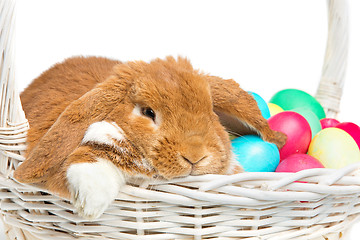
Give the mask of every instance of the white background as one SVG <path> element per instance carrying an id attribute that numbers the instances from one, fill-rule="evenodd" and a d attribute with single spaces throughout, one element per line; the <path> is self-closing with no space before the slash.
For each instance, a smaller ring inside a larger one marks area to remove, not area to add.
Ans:
<path id="1" fill-rule="evenodd" d="M 233 78 L 246 90 L 256 92 L 266 100 L 279 90 L 286 88 L 295 88 L 307 91 L 311 94 L 315 93 L 321 73 L 327 38 L 327 8 L 325 0 L 195 0 L 155 0 L 150 1 L 142 0 L 121 1 L 109 0 L 18 0 L 17 9 L 16 60 L 16 78 L 20 91 L 43 71 L 55 63 L 73 55 L 98 55 L 126 61 L 138 59 L 148 61 L 158 56 L 162 58 L 168 55 L 189 57 L 195 68 L 226 78 Z M 349 0 L 350 16 L 350 43 L 347 73 L 339 120 L 360 124 L 360 96 L 359 92 L 360 64 L 360 0 Z M 359 223 L 351 236 L 351 240 L 360 239 Z"/>

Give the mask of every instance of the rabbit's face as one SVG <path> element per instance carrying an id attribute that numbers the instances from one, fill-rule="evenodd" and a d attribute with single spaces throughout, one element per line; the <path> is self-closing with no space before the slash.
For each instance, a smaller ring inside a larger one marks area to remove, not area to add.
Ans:
<path id="1" fill-rule="evenodd" d="M 119 111 L 114 111 L 115 115 L 112 120 L 116 122 L 124 130 L 126 137 L 138 150 L 143 157 L 146 164 L 151 166 L 155 171 L 155 175 L 169 179 L 177 177 L 210 173 L 226 173 L 231 157 L 230 144 L 227 133 L 219 121 L 218 117 L 214 112 L 207 76 L 194 71 L 188 63 L 184 61 L 166 65 L 154 63 L 142 66 L 141 71 L 131 74 L 133 84 L 129 89 L 128 96 L 124 101 L 122 105 L 118 107 Z"/>

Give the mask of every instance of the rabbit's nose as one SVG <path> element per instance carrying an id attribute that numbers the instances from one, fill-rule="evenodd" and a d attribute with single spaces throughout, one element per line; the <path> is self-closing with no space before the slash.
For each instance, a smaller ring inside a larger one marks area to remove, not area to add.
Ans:
<path id="1" fill-rule="evenodd" d="M 205 145 L 204 146 L 204 141 L 201 134 L 193 134 L 193 135 L 187 136 L 187 137 L 182 146 L 182 150 L 180 152 L 181 157 L 186 161 L 194 165 L 195 164 L 206 158 L 207 153 L 207 149 Z"/>
<path id="2" fill-rule="evenodd" d="M 191 156 L 193 157 L 186 156 L 182 156 L 184 155 L 180 156 L 186 161 L 190 163 L 192 165 L 194 165 L 203 160 L 207 157 L 206 155 L 204 156 L 198 157 L 200 156 Z"/>
<path id="3" fill-rule="evenodd" d="M 194 165 L 196 164 L 205 158 L 206 158 L 207 153 L 206 148 L 203 143 L 203 139 L 200 136 L 194 135 L 187 138 L 186 141 L 183 146 L 183 150 L 180 153 L 181 157 L 186 161 Z"/>

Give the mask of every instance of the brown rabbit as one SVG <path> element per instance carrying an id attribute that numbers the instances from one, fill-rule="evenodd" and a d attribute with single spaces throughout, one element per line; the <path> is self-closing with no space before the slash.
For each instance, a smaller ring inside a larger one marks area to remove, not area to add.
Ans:
<path id="1" fill-rule="evenodd" d="M 114 199 L 120 189 L 129 177 L 173 179 L 172 178 L 211 173 L 226 174 L 241 172 L 232 155 L 230 142 L 225 127 L 230 131 L 240 135 L 251 133 L 260 135 L 264 140 L 275 143 L 280 148 L 285 143 L 286 135 L 272 131 L 258 109 L 256 101 L 233 81 L 210 76 L 193 69 L 189 61 L 183 58 L 176 59 L 169 57 L 164 60 L 157 59 L 147 63 L 140 61 L 123 63 L 103 58 L 89 57 L 77 57 L 69 59 L 51 68 L 34 81 L 21 95 L 23 107 L 30 124 L 26 161 L 14 172 L 14 177 L 21 182 L 37 184 L 61 196 L 71 199 L 81 216 L 92 219 L 100 216 Z"/>

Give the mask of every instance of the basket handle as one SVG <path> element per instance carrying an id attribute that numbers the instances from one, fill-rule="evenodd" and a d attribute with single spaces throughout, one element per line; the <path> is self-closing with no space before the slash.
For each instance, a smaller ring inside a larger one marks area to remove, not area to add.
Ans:
<path id="1" fill-rule="evenodd" d="M 20 98 L 16 87 L 15 78 L 14 44 L 15 16 L 15 0 L 0 0 L 0 73 L 0 140 L 0 175 L 7 177 L 9 177 L 12 173 L 13 168 L 23 161 L 22 151 L 25 150 L 26 132 L 28 128 L 28 124 L 21 106 Z"/>
<path id="2" fill-rule="evenodd" d="M 15 23 L 15 0 L 6 0 L 0 2 L 0 28 L 1 26 L 0 36 L 0 94 L 2 94 L 1 98 L 0 119 L 0 128 L 5 128 L 26 123 L 27 121 L 24 113 L 22 109 L 20 100 L 15 81 L 15 74 L 14 47 L 15 43 L 14 39 Z"/>
<path id="3" fill-rule="evenodd" d="M 340 110 L 340 102 L 344 85 L 348 51 L 348 5 L 347 0 L 327 0 L 328 8 L 328 35 L 326 51 L 323 64 L 322 74 L 315 97 L 321 104 L 324 108 L 327 117 L 331 117 L 336 118 Z"/>

